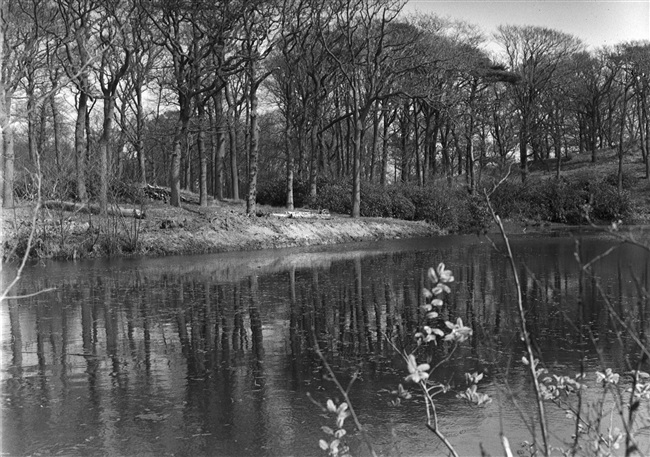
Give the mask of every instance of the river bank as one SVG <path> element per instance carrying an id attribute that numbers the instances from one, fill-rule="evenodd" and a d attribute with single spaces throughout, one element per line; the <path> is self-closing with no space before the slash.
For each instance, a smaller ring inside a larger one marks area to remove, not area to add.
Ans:
<path id="1" fill-rule="evenodd" d="M 115 256 L 157 256 L 223 252 L 345 243 L 350 242 L 435 236 L 445 233 L 436 226 L 428 223 L 386 218 L 364 218 L 354 219 L 345 215 L 314 215 L 314 217 L 288 217 L 284 209 L 264 207 L 254 216 L 246 216 L 243 202 L 228 201 L 211 203 L 208 207 L 202 208 L 195 204 L 185 202 L 179 209 L 154 200 L 141 207 L 145 214 L 143 219 L 115 215 L 104 217 L 59 209 L 41 208 L 37 221 L 31 257 L 45 259 L 70 259 Z M 2 233 L 5 257 L 15 257 L 25 252 L 34 206 L 24 204 L 11 209 L 2 210 Z"/>

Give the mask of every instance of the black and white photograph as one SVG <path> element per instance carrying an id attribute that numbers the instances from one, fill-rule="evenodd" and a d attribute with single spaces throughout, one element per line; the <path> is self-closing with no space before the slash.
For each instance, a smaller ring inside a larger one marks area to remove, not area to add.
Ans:
<path id="1" fill-rule="evenodd" d="M 0 0 L 0 456 L 19 457 L 312 457 L 650 457 L 650 0 Z"/>

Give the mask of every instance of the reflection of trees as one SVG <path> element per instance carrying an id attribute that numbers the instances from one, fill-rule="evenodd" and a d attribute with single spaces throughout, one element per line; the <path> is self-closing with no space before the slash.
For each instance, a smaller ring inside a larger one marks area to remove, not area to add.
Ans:
<path id="1" fill-rule="evenodd" d="M 151 369 L 152 340 L 157 332 L 156 326 L 172 317 L 179 344 L 193 374 L 199 375 L 221 361 L 237 364 L 251 350 L 254 357 L 264 358 L 263 325 L 270 317 L 287 317 L 289 346 L 294 358 L 301 357 L 305 349 L 314 346 L 313 334 L 334 353 L 344 355 L 380 354 L 383 350 L 382 338 L 386 335 L 398 341 L 408 341 L 420 318 L 421 291 L 426 275 L 426 268 L 413 269 L 412 264 L 435 264 L 438 258 L 459 255 L 451 249 L 435 254 L 436 260 L 422 261 L 423 253 L 411 252 L 331 261 L 327 268 L 308 270 L 290 268 L 288 272 L 249 278 L 233 283 L 219 284 L 205 277 L 175 276 L 168 273 L 146 277 L 141 273 L 124 277 L 95 279 L 93 284 L 75 284 L 68 289 L 80 302 L 82 353 L 96 356 L 98 341 L 102 341 L 116 373 L 121 370 L 120 353 L 124 336 L 130 359 L 140 359 Z M 567 319 L 588 322 L 596 335 L 606 330 L 607 324 L 593 278 L 579 278 L 568 246 L 557 246 L 542 259 L 531 256 L 519 265 L 524 287 L 524 301 L 533 329 L 544 329 L 537 336 L 540 341 L 571 333 Z M 499 254 L 474 245 L 451 265 L 458 281 L 449 300 L 446 317 L 460 316 L 474 328 L 508 340 L 514 321 L 508 305 L 513 292 L 508 288 L 508 272 L 498 261 Z M 605 287 L 621 315 L 646 326 L 645 310 L 627 271 L 639 272 L 638 284 L 648 280 L 648 266 L 643 262 L 634 270 L 625 259 L 615 265 L 605 264 L 597 271 L 599 275 L 608 277 Z M 70 330 L 62 315 L 51 320 L 43 318 L 41 308 L 35 307 L 37 353 L 44 355 L 48 337 L 53 350 L 71 339 L 66 335 Z M 19 318 L 10 305 L 11 329 L 20 340 L 20 329 L 12 323 Z M 93 373 L 96 357 L 88 357 L 88 372 Z M 584 258 L 594 251 L 582 247 Z M 274 283 L 276 279 L 289 286 L 280 288 Z M 60 348 L 59 357 L 66 357 L 66 352 Z M 272 302 L 262 297 L 273 296 Z M 17 363 L 21 354 L 15 353 Z"/>
<path id="2" fill-rule="evenodd" d="M 76 388 L 57 410 L 73 424 L 77 415 L 87 424 L 103 424 L 111 414 L 132 418 L 148 410 L 159 414 L 180 409 L 184 417 L 149 425 L 159 436 L 174 436 L 173 427 L 188 429 L 187 434 L 210 434 L 196 442 L 198 454 L 218 440 L 239 439 L 251 425 L 260 431 L 257 447 L 281 425 L 291 427 L 292 420 L 284 417 L 299 391 L 319 381 L 318 360 L 312 350 L 317 343 L 339 372 L 360 368 L 374 374 L 392 363 L 393 349 L 384 341 L 384 335 L 406 348 L 422 315 L 421 291 L 426 281 L 426 268 L 444 259 L 456 278 L 443 319 L 461 317 L 476 333 L 471 345 L 458 353 L 455 367 L 472 370 L 484 362 L 507 367 L 518 350 L 508 270 L 491 247 L 479 244 L 461 247 L 449 246 L 433 252 L 416 251 L 375 256 L 347 255 L 342 258 L 333 257 L 315 269 L 295 267 L 267 271 L 222 282 L 220 276 L 168 270 L 103 271 L 66 276 L 55 294 L 7 303 L 11 347 L 11 373 L 17 385 L 32 377 L 43 404 L 54 405 L 53 398 Z M 608 333 L 610 325 L 593 277 L 580 275 L 573 258 L 573 243 L 519 247 L 523 258 L 520 267 L 527 313 L 542 350 L 550 359 L 567 360 L 574 356 L 566 349 L 582 349 L 580 335 L 573 326 L 582 326 L 598 338 L 613 361 L 629 351 Z M 647 257 L 625 247 L 619 260 L 599 262 L 593 269 L 619 312 L 641 332 L 647 332 L 646 297 L 638 294 L 637 285 L 650 284 Z M 43 413 L 27 405 L 28 395 L 22 393 L 22 421 L 31 421 Z M 601 246 L 581 245 L 581 257 L 590 258 L 605 249 Z M 52 285 L 51 280 L 35 278 L 29 287 L 35 290 Z M 444 343 L 428 354 L 434 360 L 445 355 Z M 134 422 L 118 425 L 126 431 Z M 84 381 L 82 392 L 79 387 L 80 374 Z M 199 423 L 208 429 L 191 429 Z M 17 417 L 18 405 L 9 414 Z"/>
<path id="3" fill-rule="evenodd" d="M 22 356 L 22 331 L 20 325 L 20 319 L 19 306 L 17 300 L 13 299 L 7 299 L 9 314 L 9 316 L 11 337 L 12 365 L 13 376 L 19 378 L 22 374 L 23 357 Z"/>

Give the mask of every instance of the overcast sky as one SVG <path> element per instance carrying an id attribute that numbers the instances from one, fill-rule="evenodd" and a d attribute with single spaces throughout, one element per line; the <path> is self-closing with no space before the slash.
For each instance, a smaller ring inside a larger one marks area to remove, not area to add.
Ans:
<path id="1" fill-rule="evenodd" d="M 572 0 L 568 1 L 536 0 L 473 1 L 467 0 L 409 0 L 404 12 L 421 11 L 463 20 L 478 25 L 488 34 L 494 32 L 497 26 L 505 24 L 520 25 L 538 25 L 570 33 L 580 38 L 591 48 L 633 40 L 650 40 L 650 0 Z"/>

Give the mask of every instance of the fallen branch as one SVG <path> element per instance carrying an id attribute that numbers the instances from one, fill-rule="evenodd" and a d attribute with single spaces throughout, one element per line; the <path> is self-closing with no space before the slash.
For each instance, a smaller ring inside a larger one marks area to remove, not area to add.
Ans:
<path id="1" fill-rule="evenodd" d="M 155 186 L 148 184 L 142 188 L 146 196 L 152 199 L 168 202 L 171 197 L 171 193 L 170 189 L 162 187 Z M 184 203 L 193 203 L 198 204 L 198 200 L 196 199 L 193 200 L 182 195 L 180 195 L 180 201 Z"/>
<path id="2" fill-rule="evenodd" d="M 48 200 L 43 203 L 43 207 L 50 209 L 61 209 L 66 211 L 96 214 L 100 214 L 100 208 L 98 204 L 88 204 L 73 202 L 50 200 Z M 142 219 L 146 217 L 144 211 L 134 208 L 125 208 L 114 205 L 107 208 L 107 213 L 111 215 L 117 215 L 125 217 L 133 217 L 137 219 Z"/>
<path id="3" fill-rule="evenodd" d="M 276 217 L 282 218 L 303 219 L 331 219 L 331 216 L 328 212 L 320 213 L 305 211 L 288 211 L 284 213 L 271 213 L 271 216 Z"/>

